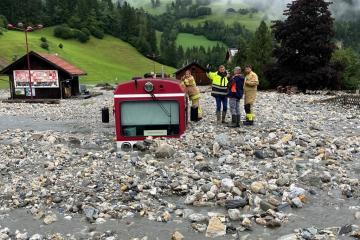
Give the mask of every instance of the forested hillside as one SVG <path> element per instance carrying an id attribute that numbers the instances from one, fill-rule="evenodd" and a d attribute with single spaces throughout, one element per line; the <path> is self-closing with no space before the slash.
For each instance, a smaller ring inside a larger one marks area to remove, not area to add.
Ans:
<path id="1" fill-rule="evenodd" d="M 53 28 L 47 28 L 36 31 L 29 34 L 30 49 L 35 51 L 56 54 L 87 72 L 87 76 L 81 77 L 81 82 L 89 84 L 104 83 L 117 83 L 128 80 L 135 76 L 141 76 L 145 73 L 154 71 L 154 67 L 157 72 L 161 72 L 161 65 L 143 56 L 133 47 L 129 44 L 112 36 L 106 35 L 101 40 L 93 37 L 85 44 L 79 42 L 73 39 L 66 40 L 57 38 L 53 36 Z M 13 60 L 25 54 L 24 37 L 23 32 L 11 31 L 7 31 L 4 35 L 0 36 L 0 58 L 4 64 L 8 64 Z M 164 67 L 165 72 L 170 73 L 175 72 L 175 69 L 165 66 Z M 48 45 L 48 49 L 43 49 L 41 45 L 44 38 Z M 8 82 L 0 81 L 0 86 L 8 86 Z M 61 43 L 62 48 L 58 47 Z M 2 79 L 7 80 L 7 78 Z"/>
<path id="2" fill-rule="evenodd" d="M 46 26 L 54 26 L 53 35 L 59 39 L 71 39 L 85 44 L 92 38 L 103 39 L 105 33 L 129 43 L 145 56 L 163 64 L 178 68 L 189 62 L 196 61 L 203 65 L 210 63 L 214 66 L 225 63 L 226 48 L 236 48 L 240 50 L 232 64 L 228 64 L 229 68 L 238 65 L 252 64 L 262 79 L 261 87 L 265 88 L 279 84 L 278 80 L 270 84 L 270 79 L 279 79 L 273 76 L 281 69 L 266 74 L 274 63 L 283 61 L 287 56 L 299 52 L 296 45 L 300 43 L 296 41 L 290 50 L 281 45 L 283 40 L 274 34 L 275 27 L 273 20 L 285 20 L 289 13 L 282 14 L 288 1 L 275 1 L 273 7 L 268 1 L 258 0 L 251 1 L 243 0 L 217 1 L 213 0 L 137 0 L 128 2 L 123 0 L 114 1 L 110 0 L 34 0 L 30 1 L 18 0 L 1 0 L 0 5 L 0 33 L 7 23 L 14 23 L 23 22 L 30 25 L 40 23 Z M 332 72 L 327 70 L 327 78 L 337 75 L 337 83 L 330 87 L 353 88 L 357 86 L 360 46 L 359 42 L 360 36 L 360 2 L 352 0 L 340 0 L 331 5 L 322 0 L 316 0 L 317 3 L 326 3 L 321 11 L 313 12 L 310 8 L 306 14 L 318 16 L 320 12 L 330 15 L 328 33 L 319 36 L 330 40 L 330 49 L 326 56 L 331 55 L 331 61 L 325 60 L 324 66 L 331 63 Z M 315 31 L 308 38 L 315 38 L 316 29 L 309 26 L 304 29 L 290 29 L 289 33 L 296 31 Z M 318 48 L 312 49 L 305 46 L 305 56 L 311 56 Z M 301 4 L 310 5 L 309 0 L 296 0 Z M 280 55 L 276 52 L 279 46 L 286 55 Z M 315 45 L 316 41 L 309 41 L 310 46 Z M 300 39 L 296 32 L 295 39 Z M 320 23 L 314 20 L 315 26 Z M 315 62 L 308 60 L 316 66 Z M 280 29 L 279 34 L 284 30 Z"/>

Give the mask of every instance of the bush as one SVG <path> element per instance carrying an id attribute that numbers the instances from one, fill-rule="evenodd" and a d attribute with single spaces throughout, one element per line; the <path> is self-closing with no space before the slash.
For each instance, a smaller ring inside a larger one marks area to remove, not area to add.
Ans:
<path id="1" fill-rule="evenodd" d="M 49 46 L 47 42 L 42 42 L 40 45 L 40 47 L 44 49 L 49 50 Z"/>
<path id="2" fill-rule="evenodd" d="M 331 61 L 334 64 L 339 64 L 343 66 L 341 73 L 342 72 L 340 79 L 340 85 L 341 89 L 352 90 L 356 89 L 359 86 L 360 82 L 360 62 L 358 57 L 354 50 L 350 48 L 347 48 L 343 49 L 339 49 L 334 52 Z"/>
<path id="3" fill-rule="evenodd" d="M 80 18 L 76 16 L 72 16 L 67 22 L 70 27 L 76 29 L 81 29 L 84 25 L 84 24 Z"/>
<path id="4" fill-rule="evenodd" d="M 103 30 L 99 29 L 101 28 L 94 27 L 90 27 L 90 31 L 93 36 L 99 39 L 103 39 L 104 38 L 104 34 Z"/>
<path id="5" fill-rule="evenodd" d="M 235 9 L 231 8 L 229 8 L 225 11 L 228 13 L 235 13 L 236 12 Z"/>
<path id="6" fill-rule="evenodd" d="M 63 49 L 63 47 L 64 47 L 62 43 L 61 43 L 57 46 L 61 49 Z"/>
<path id="7" fill-rule="evenodd" d="M 84 33 L 88 36 L 92 35 L 91 34 L 88 28 L 81 28 L 81 30 L 80 31 Z"/>
<path id="8" fill-rule="evenodd" d="M 0 28 L 5 28 L 7 26 L 8 22 L 5 16 L 1 15 L 0 16 Z"/>
<path id="9" fill-rule="evenodd" d="M 74 34 L 72 29 L 69 27 L 65 25 L 63 26 L 59 26 L 54 29 L 54 36 L 60 38 L 65 39 L 69 39 L 74 38 Z"/>
<path id="10" fill-rule="evenodd" d="M 76 39 L 82 43 L 84 43 L 88 41 L 90 39 L 89 35 L 88 35 L 85 33 L 79 30 L 75 30 L 75 33 Z"/>
<path id="11" fill-rule="evenodd" d="M 41 42 L 46 43 L 47 41 L 48 40 L 44 37 L 41 37 L 40 40 Z"/>

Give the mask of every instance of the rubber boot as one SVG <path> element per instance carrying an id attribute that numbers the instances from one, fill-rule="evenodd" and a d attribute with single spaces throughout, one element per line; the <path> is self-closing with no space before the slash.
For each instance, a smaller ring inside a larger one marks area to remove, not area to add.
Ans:
<path id="1" fill-rule="evenodd" d="M 254 125 L 253 116 L 253 114 L 249 113 L 251 114 L 246 114 L 246 120 L 244 121 L 244 125 L 246 126 L 250 126 Z"/>
<path id="2" fill-rule="evenodd" d="M 221 122 L 224 123 L 226 123 L 226 111 L 223 111 L 222 114 Z"/>
<path id="3" fill-rule="evenodd" d="M 236 127 L 240 127 L 240 122 L 241 116 L 240 115 L 236 115 L 236 121 L 235 119 Z"/>
<path id="4" fill-rule="evenodd" d="M 222 112 L 218 111 L 216 113 L 217 120 L 217 124 L 220 124 L 221 122 L 221 113 Z"/>
<path id="5" fill-rule="evenodd" d="M 233 128 L 237 127 L 237 122 L 236 124 L 237 120 L 237 116 L 236 115 L 232 115 L 232 122 L 227 126 Z"/>

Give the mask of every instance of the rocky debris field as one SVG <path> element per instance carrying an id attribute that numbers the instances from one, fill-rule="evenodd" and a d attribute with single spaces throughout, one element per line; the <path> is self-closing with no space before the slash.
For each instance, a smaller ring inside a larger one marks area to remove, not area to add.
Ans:
<path id="1" fill-rule="evenodd" d="M 114 141 L 114 119 L 108 124 L 101 124 L 100 109 L 104 106 L 112 107 L 112 92 L 104 92 L 103 96 L 85 100 L 63 100 L 60 105 L 24 104 L 0 103 L 0 239 L 137 239 L 141 240 L 160 239 L 278 239 L 285 240 L 306 239 L 360 239 L 360 109 L 313 102 L 327 97 L 322 95 L 288 95 L 271 92 L 261 92 L 256 107 L 256 126 L 233 129 L 215 123 L 214 102 L 209 93 L 203 94 L 201 101 L 205 116 L 201 122 L 189 123 L 186 135 L 180 139 L 155 139 L 137 143 L 137 152 L 116 152 Z M 0 97 L 7 97 L 6 92 L 2 91 Z"/>

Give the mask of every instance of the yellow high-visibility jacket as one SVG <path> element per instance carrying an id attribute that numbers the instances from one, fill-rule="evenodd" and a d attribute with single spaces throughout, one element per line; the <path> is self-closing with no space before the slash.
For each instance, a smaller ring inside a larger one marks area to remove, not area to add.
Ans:
<path id="1" fill-rule="evenodd" d="M 227 96 L 228 79 L 227 76 L 224 77 L 220 75 L 218 71 L 216 72 L 211 72 L 207 73 L 208 78 L 211 80 L 212 84 L 212 93 L 211 95 L 215 97 L 218 96 Z"/>
<path id="2" fill-rule="evenodd" d="M 257 74 L 253 72 L 250 72 L 249 74 L 245 76 L 244 90 L 245 98 L 245 104 L 249 104 L 251 105 L 255 103 L 256 99 L 257 89 L 258 84 L 259 86 L 259 82 Z"/>

